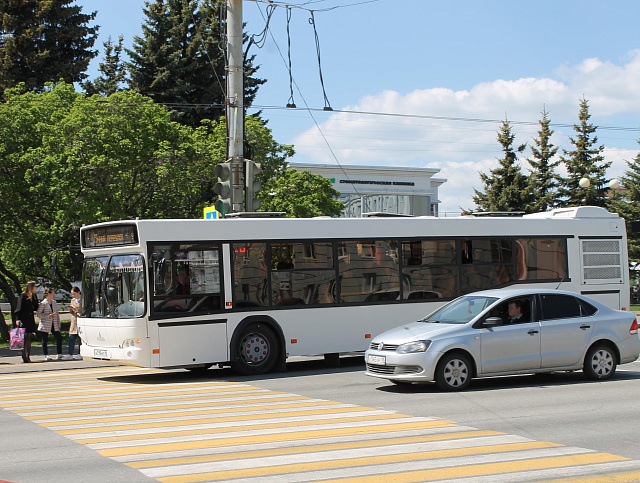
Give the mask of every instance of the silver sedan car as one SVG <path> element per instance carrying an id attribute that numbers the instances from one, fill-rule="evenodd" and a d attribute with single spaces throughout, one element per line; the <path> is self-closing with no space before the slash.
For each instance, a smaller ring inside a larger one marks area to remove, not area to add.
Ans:
<path id="1" fill-rule="evenodd" d="M 640 353 L 640 341 L 637 322 L 633 313 L 612 309 L 596 301 L 572 292 L 556 290 L 524 289 L 498 289 L 473 293 L 457 298 L 421 320 L 384 332 L 374 338 L 365 354 L 366 375 L 387 379 L 397 384 L 417 382 L 435 382 L 442 390 L 461 390 L 467 388 L 473 378 L 504 375 L 583 370 L 588 379 L 604 380 L 614 376 L 617 365 L 635 361 Z"/>

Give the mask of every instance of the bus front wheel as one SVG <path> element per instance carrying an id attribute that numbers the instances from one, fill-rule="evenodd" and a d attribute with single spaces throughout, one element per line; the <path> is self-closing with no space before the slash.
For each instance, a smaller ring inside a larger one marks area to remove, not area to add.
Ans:
<path id="1" fill-rule="evenodd" d="M 237 357 L 233 364 L 234 371 L 244 375 L 251 375 L 267 373 L 273 369 L 278 359 L 279 349 L 278 341 L 275 332 L 264 324 L 251 324 L 244 328 L 237 340 Z"/>

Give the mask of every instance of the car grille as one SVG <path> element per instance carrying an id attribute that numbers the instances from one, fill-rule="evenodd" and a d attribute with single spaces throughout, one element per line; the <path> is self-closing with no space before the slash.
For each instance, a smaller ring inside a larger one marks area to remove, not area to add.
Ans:
<path id="1" fill-rule="evenodd" d="M 380 343 L 376 342 L 376 343 L 372 342 L 370 345 L 370 349 L 374 350 L 391 351 L 395 351 L 398 347 L 398 345 L 390 344 L 382 344 L 382 348 L 380 350 Z"/>
<path id="2" fill-rule="evenodd" d="M 390 375 L 410 374 L 422 372 L 423 368 L 419 366 L 392 365 L 388 365 L 366 364 L 367 371 L 373 374 Z"/>

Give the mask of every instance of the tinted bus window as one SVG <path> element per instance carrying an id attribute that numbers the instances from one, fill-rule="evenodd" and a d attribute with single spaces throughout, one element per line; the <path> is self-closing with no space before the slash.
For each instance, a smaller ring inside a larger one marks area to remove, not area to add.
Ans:
<path id="1" fill-rule="evenodd" d="M 519 239 L 516 241 L 517 255 L 517 276 L 518 280 L 541 280 L 548 279 L 555 280 L 568 278 L 567 263 L 567 242 L 566 238 L 539 238 L 533 239 Z"/>
<path id="2" fill-rule="evenodd" d="M 231 245 L 233 260 L 233 304 L 234 308 L 242 308 L 268 306 L 269 304 L 268 283 L 266 261 L 266 243 L 236 243 Z"/>
<path id="3" fill-rule="evenodd" d="M 154 301 L 153 306 L 154 313 L 176 313 L 213 312 L 221 310 L 222 300 L 219 248 L 217 245 L 201 244 L 183 244 L 179 245 L 155 245 L 150 248 L 152 264 Z"/>
<path id="4" fill-rule="evenodd" d="M 271 303 L 276 306 L 332 304 L 336 302 L 335 286 L 336 279 L 334 266 L 333 245 L 329 242 L 292 242 L 288 243 L 270 243 L 271 264 L 271 288 L 272 294 Z"/>
<path id="5" fill-rule="evenodd" d="M 461 277 L 462 292 L 466 293 L 490 288 L 506 284 L 514 280 L 515 273 L 512 256 L 512 238 L 492 238 L 490 239 L 468 239 L 462 240 L 461 253 L 462 268 Z"/>
<path id="6" fill-rule="evenodd" d="M 378 240 L 340 242 L 339 250 L 340 301 L 346 303 L 388 301 L 400 299 L 400 278 L 398 248 L 398 242 Z"/>
<path id="7" fill-rule="evenodd" d="M 457 274 L 455 240 L 448 240 L 427 240 L 403 242 L 402 246 L 404 291 L 402 296 L 407 300 L 418 300 L 444 298 L 453 298 L 458 295 L 458 279 Z"/>

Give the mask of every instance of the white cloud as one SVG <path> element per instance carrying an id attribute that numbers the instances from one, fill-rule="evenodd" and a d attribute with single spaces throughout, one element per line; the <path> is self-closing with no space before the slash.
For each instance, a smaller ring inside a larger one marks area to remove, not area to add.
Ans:
<path id="1" fill-rule="evenodd" d="M 401 116 L 388 116 L 334 112 L 320 125 L 324 139 L 314 127 L 293 140 L 298 154 L 309 162 L 336 163 L 327 145 L 325 138 L 341 164 L 440 167 L 440 177 L 449 179 L 440 189 L 443 211 L 457 211 L 459 207 L 472 208 L 472 187 L 480 188 L 478 171 L 487 172 L 494 167 L 501 156 L 500 146 L 495 139 L 500 123 L 462 121 L 451 118 L 516 121 L 513 126 L 517 144 L 529 142 L 536 136 L 543 106 L 549 111 L 552 123 L 570 125 L 565 127 L 555 127 L 554 144 L 567 149 L 572 148 L 567 136 L 573 135 L 571 125 L 577 121 L 578 103 L 583 96 L 589 101 L 592 123 L 611 126 L 629 121 L 630 116 L 636 121 L 634 127 L 640 126 L 640 50 L 631 51 L 626 62 L 620 65 L 594 58 L 587 59 L 577 65 L 559 67 L 554 74 L 558 78 L 524 78 L 512 80 L 500 79 L 475 85 L 469 90 L 456 91 L 444 88 L 417 89 L 405 95 L 389 90 L 363 97 L 356 105 L 344 107 L 346 111 L 396 114 Z M 637 154 L 638 131 L 617 133 L 598 131 L 599 142 L 606 145 L 605 157 L 614 162 L 608 176 L 620 176 L 626 169 L 625 159 L 630 160 Z M 534 124 L 518 124 L 517 121 L 528 121 Z M 410 115 L 419 117 L 400 117 Z"/>

